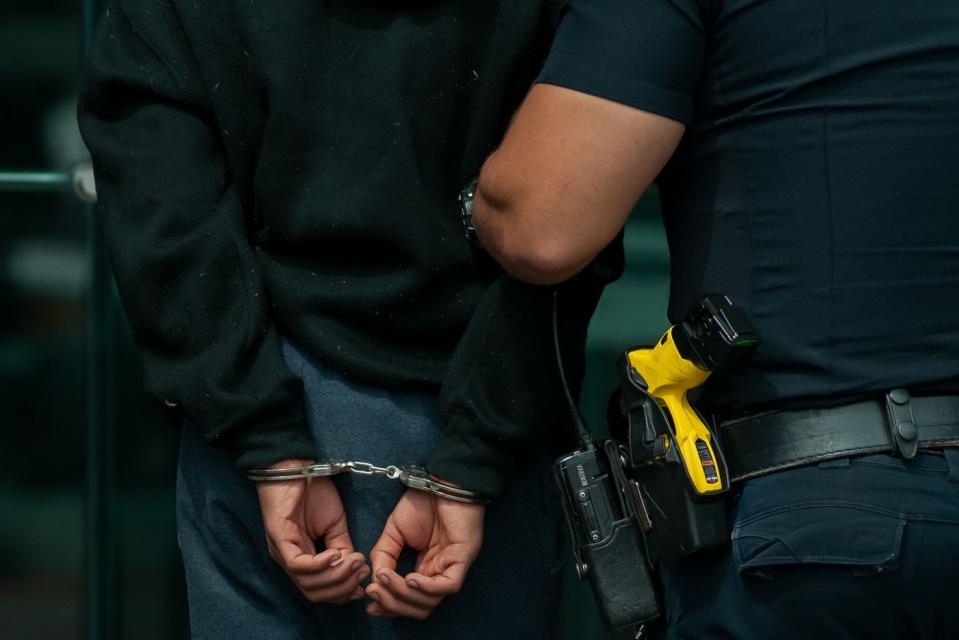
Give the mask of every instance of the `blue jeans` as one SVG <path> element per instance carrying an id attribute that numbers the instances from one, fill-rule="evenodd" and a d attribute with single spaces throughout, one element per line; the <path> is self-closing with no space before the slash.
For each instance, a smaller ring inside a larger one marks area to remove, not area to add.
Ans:
<path id="1" fill-rule="evenodd" d="M 341 606 L 309 604 L 267 553 L 255 488 L 224 453 L 208 445 L 196 430 L 186 425 L 182 436 L 177 485 L 178 534 L 186 572 L 192 637 L 201 640 L 295 640 L 304 639 L 343 640 L 352 638 L 378 640 L 514 638 L 528 640 L 555 638 L 560 577 L 567 552 L 558 502 L 545 453 L 537 452 L 518 470 L 508 493 L 488 507 L 482 549 L 460 593 L 443 601 L 426 621 L 372 618 L 364 614 L 364 600 Z M 303 378 L 308 402 L 308 421 L 320 460 L 334 458 L 362 460 L 379 465 L 421 463 L 441 432 L 435 396 L 421 393 L 393 393 L 348 381 L 286 344 L 283 353 L 292 371 Z M 347 512 L 352 540 L 358 551 L 368 554 L 404 487 L 389 479 L 342 475 L 334 478 Z"/>
<path id="2" fill-rule="evenodd" d="M 959 639 L 959 611 L 956 596 L 959 579 L 959 448 L 940 453 L 920 453 L 912 462 L 884 454 L 842 459 L 775 473 L 744 482 L 740 498 L 730 509 L 731 545 L 663 565 L 664 596 L 668 613 L 666 636 L 671 639 L 911 639 Z"/>

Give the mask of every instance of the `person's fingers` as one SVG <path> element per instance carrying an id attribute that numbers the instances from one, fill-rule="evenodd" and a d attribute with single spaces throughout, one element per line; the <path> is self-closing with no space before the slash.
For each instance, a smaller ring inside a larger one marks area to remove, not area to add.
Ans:
<path id="1" fill-rule="evenodd" d="M 368 567 L 362 567 L 355 575 L 355 580 L 351 579 L 346 583 L 353 587 L 338 604 L 349 602 L 361 599 L 365 596 L 365 589 L 362 583 L 369 575 L 369 571 Z"/>
<path id="2" fill-rule="evenodd" d="M 289 540 L 279 540 L 272 543 L 275 560 L 291 575 L 300 575 L 313 574 L 324 570 L 332 566 L 338 566 L 343 560 L 343 552 L 338 549 L 330 549 L 318 554 L 306 553 L 300 546 Z"/>
<path id="3" fill-rule="evenodd" d="M 329 588 L 336 588 L 341 585 L 350 584 L 355 585 L 370 576 L 370 568 L 355 561 L 351 565 L 343 564 L 342 566 L 309 576 L 294 576 L 293 580 L 299 588 L 306 590 L 315 590 Z M 351 566 L 357 566 L 356 570 L 351 570 Z"/>
<path id="4" fill-rule="evenodd" d="M 374 582 L 369 585 L 366 590 L 366 594 L 379 606 L 383 614 L 387 616 L 398 616 L 405 617 L 417 620 L 424 620 L 432 613 L 433 607 L 423 607 L 414 605 L 403 601 L 398 598 L 381 584 Z"/>
<path id="5" fill-rule="evenodd" d="M 300 589 L 310 601 L 317 603 L 322 602 L 340 604 L 363 597 L 364 590 L 359 583 L 369 575 L 369 568 L 364 566 L 341 582 L 322 587 L 306 589 Z"/>
<path id="6" fill-rule="evenodd" d="M 432 576 L 428 576 L 415 572 L 408 574 L 405 579 L 407 586 L 416 591 L 435 596 L 445 596 L 458 593 L 462 587 L 468 568 L 466 564 L 461 562 L 457 562 L 445 567 L 442 573 Z"/>
<path id="7" fill-rule="evenodd" d="M 383 532 L 370 552 L 370 562 L 375 576 L 384 570 L 395 571 L 398 559 L 406 544 L 404 537 L 396 524 L 395 518 L 392 513 L 385 524 Z"/>
<path id="8" fill-rule="evenodd" d="M 316 573 L 291 575 L 295 583 L 303 589 L 310 590 L 322 589 L 344 584 L 360 572 L 364 573 L 364 578 L 370 575 L 370 569 L 364 562 L 363 555 L 355 552 L 344 556 L 341 562 Z"/>
<path id="9" fill-rule="evenodd" d="M 384 569 L 376 574 L 375 579 L 378 584 L 388 591 L 398 600 L 419 608 L 431 609 L 436 607 L 444 596 L 430 594 L 411 588 L 407 583 L 404 578 L 394 571 Z"/>

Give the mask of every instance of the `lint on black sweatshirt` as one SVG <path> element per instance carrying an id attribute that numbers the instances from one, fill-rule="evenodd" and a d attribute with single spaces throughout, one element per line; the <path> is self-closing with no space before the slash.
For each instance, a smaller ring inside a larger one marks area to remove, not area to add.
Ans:
<path id="1" fill-rule="evenodd" d="M 241 469 L 264 466 L 285 458 L 317 456 L 306 427 L 302 383 L 284 364 L 279 347 L 282 335 L 349 378 L 393 390 L 424 390 L 439 393 L 445 435 L 428 459 L 429 471 L 491 496 L 500 492 L 510 471 L 532 447 L 569 428 L 549 343 L 550 290 L 512 281 L 465 242 L 455 197 L 499 141 L 545 57 L 559 10 L 559 0 L 376 1 L 372 0 L 199 1 L 115 0 L 109 3 L 95 36 L 79 104 L 80 127 L 93 157 L 104 227 L 119 290 L 143 358 L 146 389 L 178 420 L 189 417 L 210 441 L 231 451 Z M 564 321 L 570 369 L 581 370 L 586 328 L 602 284 L 573 287 Z"/>

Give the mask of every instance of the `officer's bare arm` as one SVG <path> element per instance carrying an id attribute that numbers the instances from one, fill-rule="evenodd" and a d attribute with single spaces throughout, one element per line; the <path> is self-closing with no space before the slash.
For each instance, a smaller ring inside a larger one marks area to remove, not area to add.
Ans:
<path id="1" fill-rule="evenodd" d="M 474 205 L 474 223 L 483 246 L 515 277 L 537 284 L 553 284 L 569 278 L 585 267 L 619 232 L 636 203 L 676 149 L 685 129 L 681 123 L 615 102 L 552 85 L 540 84 L 534 86 L 516 115 L 500 148 L 490 156 L 482 168 Z"/>

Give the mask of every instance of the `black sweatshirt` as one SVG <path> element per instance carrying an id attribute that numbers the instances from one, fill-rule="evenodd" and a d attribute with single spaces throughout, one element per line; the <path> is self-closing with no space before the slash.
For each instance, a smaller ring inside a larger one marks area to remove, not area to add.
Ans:
<path id="1" fill-rule="evenodd" d="M 500 137 L 546 55 L 560 0 L 408 1 L 239 0 L 205 4 L 189 0 L 113 0 L 98 28 L 79 105 L 80 126 L 94 159 L 102 215 L 120 293 L 144 360 L 146 388 L 179 420 L 186 416 L 211 440 L 232 451 L 240 468 L 263 466 L 287 457 L 316 457 L 305 423 L 302 385 L 281 360 L 279 336 L 287 337 L 323 362 L 353 379 L 390 389 L 439 391 L 445 426 L 443 441 L 429 459 L 430 471 L 492 496 L 501 491 L 505 476 L 547 429 L 566 430 L 548 337 L 549 291 L 510 280 L 465 243 L 456 203 L 457 192 L 477 171 Z M 566 319 L 572 368 L 581 367 L 586 325 L 602 285 L 590 284 L 571 293 L 578 313 Z"/>

